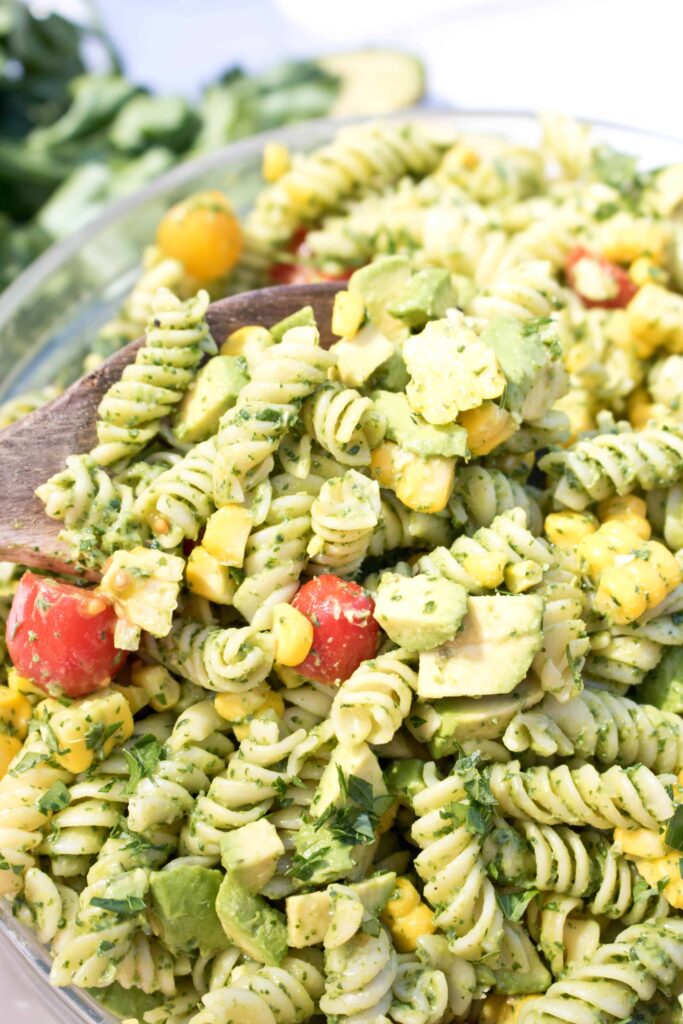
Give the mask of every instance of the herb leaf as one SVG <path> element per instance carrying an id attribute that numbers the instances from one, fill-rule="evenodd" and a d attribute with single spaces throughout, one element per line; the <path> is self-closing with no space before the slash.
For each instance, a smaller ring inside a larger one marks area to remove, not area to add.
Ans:
<path id="1" fill-rule="evenodd" d="M 56 812 L 68 806 L 71 800 L 71 796 L 67 787 L 63 781 L 56 781 L 40 798 L 37 805 L 40 812 L 46 815 L 52 812 Z"/>
<path id="2" fill-rule="evenodd" d="M 507 919 L 514 922 L 520 921 L 531 901 L 539 894 L 539 890 L 535 889 L 529 889 L 521 892 L 511 893 L 504 893 L 496 892 L 496 900 Z"/>
<path id="3" fill-rule="evenodd" d="M 676 850 L 683 852 L 683 803 L 676 807 L 673 817 L 669 819 L 665 836 L 665 843 L 670 847 Z"/>
<path id="4" fill-rule="evenodd" d="M 140 781 L 144 778 L 152 778 L 156 768 L 164 753 L 164 748 L 152 734 L 145 734 L 128 750 L 124 749 L 123 753 L 127 763 L 129 772 L 129 781 L 125 792 L 130 795 L 134 793 Z"/>
<path id="5" fill-rule="evenodd" d="M 114 898 L 94 897 L 90 900 L 90 904 L 95 907 L 114 913 L 121 917 L 133 917 L 144 911 L 146 904 L 144 900 L 138 896 L 130 895 L 124 898 Z"/>

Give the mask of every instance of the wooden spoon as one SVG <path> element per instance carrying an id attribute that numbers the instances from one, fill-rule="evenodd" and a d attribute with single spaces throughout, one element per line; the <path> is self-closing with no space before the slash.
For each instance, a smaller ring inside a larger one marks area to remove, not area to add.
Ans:
<path id="1" fill-rule="evenodd" d="M 59 397 L 0 432 L 0 559 L 67 574 L 97 579 L 98 573 L 84 571 L 73 563 L 68 547 L 57 537 L 63 524 L 46 516 L 42 504 L 34 494 L 36 487 L 61 470 L 69 454 L 89 451 L 96 442 L 97 407 L 105 392 L 120 377 L 125 366 L 134 360 L 137 350 L 144 342 L 144 336 L 126 346 L 76 382 Z M 308 304 L 314 308 L 323 347 L 328 347 L 335 340 L 330 331 L 331 313 L 335 293 L 346 286 L 344 281 L 327 283 L 279 286 L 243 293 L 217 301 L 208 307 L 207 320 L 213 338 L 220 345 L 230 333 L 242 326 L 256 324 L 269 327 Z"/>

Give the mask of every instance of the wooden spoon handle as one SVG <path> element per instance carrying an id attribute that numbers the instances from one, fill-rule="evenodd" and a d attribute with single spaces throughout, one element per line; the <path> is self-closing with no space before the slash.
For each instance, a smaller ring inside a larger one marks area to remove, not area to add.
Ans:
<path id="1" fill-rule="evenodd" d="M 85 573 L 70 560 L 68 548 L 58 537 L 62 524 L 45 516 L 42 503 L 35 497 L 35 489 L 62 468 L 68 454 L 89 451 L 96 441 L 97 408 L 103 395 L 120 376 L 143 342 L 143 337 L 125 347 L 76 382 L 54 401 L 30 414 L 0 433 L 0 559 L 97 580 L 98 573 Z M 328 282 L 323 284 L 280 286 L 232 296 L 209 305 L 207 319 L 213 337 L 219 345 L 236 329 L 251 323 L 269 327 L 306 305 L 314 306 L 323 346 L 328 347 L 333 341 L 330 324 L 334 295 L 345 286 L 343 282 Z"/>

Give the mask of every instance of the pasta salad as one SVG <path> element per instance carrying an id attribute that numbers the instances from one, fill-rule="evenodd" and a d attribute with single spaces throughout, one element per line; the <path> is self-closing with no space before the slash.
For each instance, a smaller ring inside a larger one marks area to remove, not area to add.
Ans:
<path id="1" fill-rule="evenodd" d="M 2 567 L 0 613 L 6 624 L 0 692 L 0 892 L 52 953 L 52 984 L 82 986 L 129 1024 L 450 1024 L 595 1024 L 679 1021 L 683 943 L 683 705 L 683 164 L 642 173 L 633 159 L 595 144 L 585 126 L 555 115 L 544 119 L 539 149 L 436 129 L 427 122 L 353 125 L 319 151 L 298 156 L 273 143 L 264 151 L 264 189 L 241 225 L 221 192 L 195 195 L 167 212 L 133 293 L 95 342 L 87 367 L 145 331 L 145 344 L 99 405 L 96 447 L 75 455 L 36 491 L 79 567 L 100 574 L 96 587 Z M 270 328 L 255 322 L 223 338 L 212 337 L 205 318 L 209 299 L 253 286 L 337 280 L 329 350 L 309 306 Z M 54 389 L 15 400 L 0 409 L 4 426 L 54 397 Z"/>

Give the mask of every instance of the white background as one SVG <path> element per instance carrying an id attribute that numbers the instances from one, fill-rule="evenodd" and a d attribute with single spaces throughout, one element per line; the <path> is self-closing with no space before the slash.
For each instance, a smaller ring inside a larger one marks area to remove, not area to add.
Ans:
<path id="1" fill-rule="evenodd" d="M 195 94 L 201 85 L 235 63 L 257 70 L 279 59 L 374 44 L 392 45 L 418 53 L 427 63 L 430 101 L 460 108 L 521 109 L 555 109 L 683 137 L 683 0 L 572 0 L 343 0 L 342 4 L 323 0 L 100 0 L 103 21 L 119 47 L 131 78 L 158 89 Z M 53 1018 L 36 1002 L 25 984 L 0 960 L 0 986 L 5 1024 L 52 1024 Z M 83 9 L 80 0 L 38 1 L 36 7 L 78 13 Z"/>

